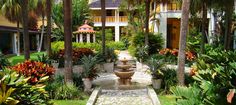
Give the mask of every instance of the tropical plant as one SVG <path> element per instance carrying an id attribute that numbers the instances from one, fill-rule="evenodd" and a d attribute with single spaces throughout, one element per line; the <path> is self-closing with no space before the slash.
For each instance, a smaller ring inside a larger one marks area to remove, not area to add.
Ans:
<path id="1" fill-rule="evenodd" d="M 58 87 L 57 88 L 55 92 L 55 99 L 76 99 L 80 98 L 80 94 L 78 93 L 81 93 L 76 86 L 72 84 L 70 84 L 64 85 L 66 84 L 62 85 Z"/>
<path id="2" fill-rule="evenodd" d="M 45 64 L 41 62 L 34 61 L 28 60 L 25 61 L 25 62 L 18 64 L 10 68 L 16 71 L 18 73 L 25 76 L 26 77 L 30 77 L 29 81 L 28 82 L 28 83 L 32 84 L 36 84 L 40 81 L 39 80 L 47 76 L 50 76 L 54 74 L 55 70 L 54 68 L 47 64 Z"/>
<path id="3" fill-rule="evenodd" d="M 72 0 L 72 10 L 71 10 L 73 14 L 72 15 L 72 30 L 74 30 L 74 31 L 80 26 L 84 23 L 85 20 L 89 20 L 90 16 L 90 11 L 89 7 L 88 2 L 87 0 Z M 53 5 L 52 11 L 53 10 L 52 14 L 52 18 L 57 26 L 58 26 L 59 29 L 63 31 L 60 32 L 64 33 L 64 29 L 63 22 L 64 22 L 63 15 L 63 4 L 61 1 L 60 3 Z"/>
<path id="4" fill-rule="evenodd" d="M 96 67 L 95 66 L 99 61 L 98 62 L 97 56 L 93 56 L 89 55 L 90 56 L 83 56 L 81 59 L 81 61 L 83 65 L 82 64 L 83 68 L 82 77 L 84 78 L 88 78 L 93 79 L 97 77 L 98 76 Z"/>
<path id="5" fill-rule="evenodd" d="M 37 55 L 37 61 L 40 62 L 44 63 L 45 64 L 51 64 L 51 60 L 50 59 L 47 55 L 43 54 L 44 55 Z"/>
<path id="6" fill-rule="evenodd" d="M 177 97 L 177 104 L 180 105 L 207 105 L 205 104 L 214 105 L 211 103 L 205 102 L 204 104 L 203 100 L 206 100 L 200 96 L 202 95 L 202 94 L 200 89 L 195 86 L 191 87 L 176 86 L 178 87 L 173 87 L 170 89 L 173 94 Z"/>
<path id="7" fill-rule="evenodd" d="M 83 82 L 82 79 L 81 74 L 73 73 L 73 78 L 74 86 L 70 86 L 66 87 L 64 82 L 64 78 L 63 75 L 55 75 L 53 79 L 47 82 L 47 84 L 45 88 L 45 90 L 49 92 L 49 97 L 52 99 L 67 99 L 71 98 L 73 99 L 78 98 L 82 97 L 80 93 L 79 93 L 81 89 L 82 91 L 83 86 Z M 74 91 L 69 91 L 71 90 L 75 90 L 75 85 L 77 89 L 77 93 L 78 94 L 74 93 Z M 63 89 L 67 88 L 66 89 L 68 90 L 61 90 Z M 75 94 L 76 95 L 72 96 L 71 95 Z M 57 96 L 58 95 L 60 96 Z"/>
<path id="8" fill-rule="evenodd" d="M 10 66 L 10 63 L 4 55 L 0 52 L 0 71 L 3 67 L 7 66 Z"/>
<path id="9" fill-rule="evenodd" d="M 118 57 L 115 52 L 114 48 L 107 47 L 106 52 L 105 61 L 108 62 L 115 62 L 118 58 Z"/>
<path id="10" fill-rule="evenodd" d="M 165 68 L 163 71 L 164 76 L 163 74 L 163 80 L 162 84 L 163 86 L 161 87 L 164 87 L 165 93 L 170 94 L 170 88 L 174 86 L 177 86 L 177 81 L 178 83 L 177 78 L 176 70 L 174 69 L 169 68 Z"/>
<path id="11" fill-rule="evenodd" d="M 162 34 L 157 34 L 149 33 L 149 37 L 148 35 L 149 41 L 149 47 L 148 49 L 149 55 L 155 54 L 157 50 L 158 52 L 161 48 L 162 50 L 163 43 L 164 45 L 164 40 L 162 36 L 160 35 Z M 138 34 L 134 35 L 131 41 L 131 46 L 137 47 L 140 46 L 144 46 L 145 44 L 144 45 L 145 40 L 144 33 L 136 33 Z"/>
<path id="12" fill-rule="evenodd" d="M 230 97 L 232 98 L 229 100 L 231 101 L 227 100 L 229 96 L 226 94 L 231 93 L 231 89 L 235 89 L 236 85 L 235 81 L 236 79 L 236 74 L 235 76 L 236 69 L 236 65 L 235 60 L 236 52 L 230 51 L 226 52 L 226 51 L 217 51 L 212 50 L 205 55 L 203 55 L 198 59 L 197 64 L 197 68 L 195 68 L 194 72 L 192 75 L 195 82 L 188 88 L 196 88 L 198 93 L 201 95 L 196 95 L 195 99 L 196 99 L 203 104 L 222 105 L 231 104 L 235 104 L 235 98 Z M 183 98 L 186 101 L 190 101 L 193 99 Z M 184 89 L 180 89 L 180 91 L 184 91 Z M 182 97 L 185 94 L 181 94 Z"/>
<path id="13" fill-rule="evenodd" d="M 1 105 L 23 105 L 32 105 L 45 104 L 49 104 L 48 94 L 44 89 L 44 85 L 43 84 L 31 85 L 26 82 L 31 78 L 25 78 L 25 77 L 21 75 L 16 73 L 15 71 L 9 69 L 5 69 L 2 71 L 0 71 L 1 87 L 0 98 L 1 96 L 1 102 L 0 100 Z M 41 78 L 39 83 L 43 83 L 42 82 L 47 80 L 47 77 L 43 78 Z"/>
<path id="14" fill-rule="evenodd" d="M 139 62 L 145 62 L 148 56 L 148 46 L 140 46 L 142 47 L 138 47 L 136 53 L 135 51 L 135 56 Z"/>
<path id="15" fill-rule="evenodd" d="M 163 70 L 163 68 L 165 64 L 163 59 L 157 59 L 159 58 L 155 56 L 151 56 L 147 61 L 148 66 L 149 66 L 152 77 L 152 78 L 157 79 L 162 79 L 164 75 Z"/>

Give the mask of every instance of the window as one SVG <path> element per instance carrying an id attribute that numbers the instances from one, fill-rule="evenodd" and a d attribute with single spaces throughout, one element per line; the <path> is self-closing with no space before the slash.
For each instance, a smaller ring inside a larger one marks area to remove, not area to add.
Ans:
<path id="1" fill-rule="evenodd" d="M 112 10 L 107 10 L 106 13 L 107 16 L 112 16 Z"/>

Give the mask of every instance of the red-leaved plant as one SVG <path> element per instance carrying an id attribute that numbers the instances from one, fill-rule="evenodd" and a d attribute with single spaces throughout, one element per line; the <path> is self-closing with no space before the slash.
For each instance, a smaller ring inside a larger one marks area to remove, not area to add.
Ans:
<path id="1" fill-rule="evenodd" d="M 169 56 L 178 56 L 178 49 L 173 49 L 165 48 L 161 50 L 160 49 L 159 54 Z M 196 54 L 195 53 L 190 51 L 187 51 L 185 52 L 186 58 L 188 61 L 192 61 L 196 59 Z"/>
<path id="2" fill-rule="evenodd" d="M 45 64 L 41 62 L 34 61 L 28 60 L 25 61 L 25 62 L 18 64 L 12 67 L 11 68 L 16 71 L 20 74 L 24 75 L 25 77 L 29 77 L 31 78 L 27 81 L 31 84 L 35 84 L 42 78 L 46 76 L 50 76 L 54 74 L 55 73 L 55 69 L 51 66 L 47 64 Z"/>
<path id="3" fill-rule="evenodd" d="M 91 49 L 87 48 L 74 48 L 72 51 L 72 58 L 75 63 L 77 61 L 85 55 L 88 56 L 89 55 L 93 55 L 94 53 Z M 63 49 L 64 50 L 60 50 L 59 53 L 59 58 L 64 58 L 65 50 Z"/>

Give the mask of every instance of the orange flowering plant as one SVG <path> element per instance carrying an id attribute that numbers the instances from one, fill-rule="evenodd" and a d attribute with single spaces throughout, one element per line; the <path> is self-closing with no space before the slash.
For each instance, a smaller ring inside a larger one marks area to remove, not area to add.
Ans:
<path id="1" fill-rule="evenodd" d="M 27 81 L 31 84 L 35 84 L 39 82 L 38 81 L 42 78 L 46 76 L 50 76 L 54 74 L 55 73 L 55 69 L 51 66 L 47 64 L 45 64 L 41 62 L 34 61 L 28 60 L 25 61 L 25 62 L 18 64 L 10 68 L 16 71 L 20 74 L 24 75 L 25 77 L 29 77 L 31 78 Z"/>
<path id="2" fill-rule="evenodd" d="M 160 49 L 159 54 L 165 56 L 165 61 L 171 63 L 175 63 L 176 64 L 177 63 L 178 49 L 173 49 L 165 48 L 161 50 Z M 196 58 L 196 54 L 194 52 L 190 51 L 186 51 L 185 53 L 186 57 L 186 60 L 189 62 L 191 62 L 195 60 Z"/>

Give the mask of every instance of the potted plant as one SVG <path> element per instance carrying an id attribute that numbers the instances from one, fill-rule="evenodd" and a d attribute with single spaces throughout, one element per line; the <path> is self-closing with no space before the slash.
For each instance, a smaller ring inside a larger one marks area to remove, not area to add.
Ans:
<path id="1" fill-rule="evenodd" d="M 82 76 L 83 80 L 82 78 L 84 85 L 84 91 L 91 91 L 92 85 L 92 80 L 96 78 L 98 76 L 96 67 L 95 66 L 99 61 L 97 60 L 97 56 L 93 56 L 89 55 L 90 56 L 83 56 L 81 59 L 82 66 L 83 68 Z"/>
<path id="2" fill-rule="evenodd" d="M 163 76 L 164 76 L 163 72 L 163 68 L 165 64 L 163 61 L 163 59 L 157 56 L 152 56 L 147 62 L 148 66 L 149 66 L 152 77 L 152 82 L 153 88 L 158 89 L 162 88 L 161 87 L 161 84 Z"/>
<path id="3" fill-rule="evenodd" d="M 112 73 L 114 69 L 114 64 L 117 59 L 117 55 L 115 53 L 113 48 L 111 48 L 107 47 L 106 51 L 106 55 L 104 61 L 105 59 L 105 63 L 103 63 L 103 67 L 106 72 Z"/>

